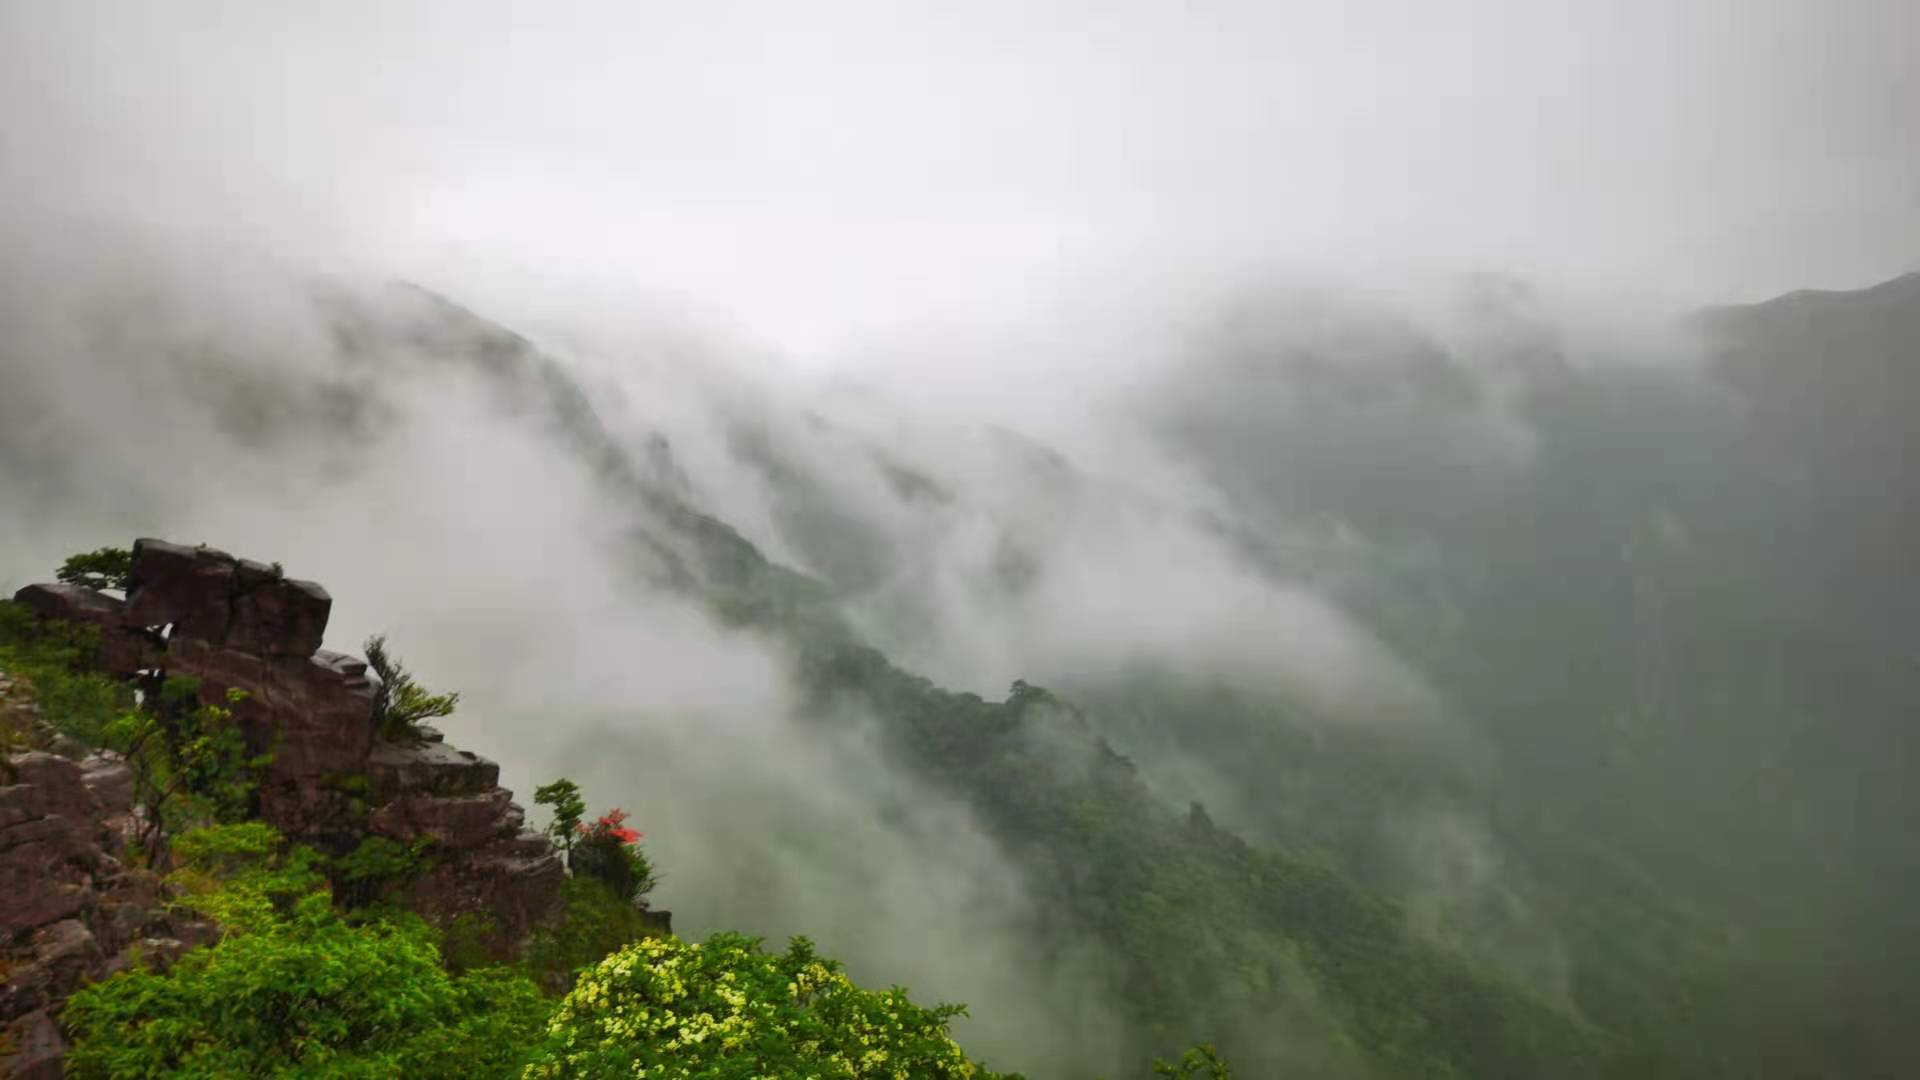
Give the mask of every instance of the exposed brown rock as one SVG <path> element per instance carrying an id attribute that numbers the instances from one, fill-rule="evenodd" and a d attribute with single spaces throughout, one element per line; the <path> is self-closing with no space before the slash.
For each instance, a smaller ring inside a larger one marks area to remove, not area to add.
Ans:
<path id="1" fill-rule="evenodd" d="M 231 618 L 225 642 L 228 647 L 264 655 L 311 656 L 320 646 L 331 609 L 331 597 L 321 586 L 313 582 L 271 577 L 251 587 L 242 586 L 234 597 Z M 243 580 L 236 575 L 236 584 Z"/>
<path id="2" fill-rule="evenodd" d="M 134 545 L 128 598 L 121 616 L 125 623 L 139 627 L 171 625 L 173 639 L 189 639 L 265 657 L 308 657 L 321 647 L 331 608 L 331 597 L 318 583 L 285 578 L 276 568 L 207 548 L 191 548 L 152 539 L 140 539 Z"/>
<path id="3" fill-rule="evenodd" d="M 9 758 L 15 793 L 11 789 L 0 789 L 0 802 L 22 806 L 35 816 L 61 815 L 75 822 L 90 820 L 99 816 L 100 807 L 85 783 L 85 772 L 75 761 L 42 751 L 29 751 Z"/>
<path id="4" fill-rule="evenodd" d="M 46 1010 L 36 1010 L 20 1017 L 4 1028 L 14 1052 L 0 1062 L 10 1080 L 59 1080 L 63 1075 L 63 1060 L 67 1045 L 53 1017 Z"/>
<path id="5" fill-rule="evenodd" d="M 167 674 L 199 679 L 201 701 L 230 709 L 253 751 L 272 755 L 259 781 L 260 817 L 292 837 L 312 838 L 353 828 L 354 795 L 345 782 L 365 774 L 373 743 L 373 684 L 366 678 L 364 662 L 323 649 L 305 658 L 260 656 L 191 639 L 175 639 L 168 644 Z M 227 699 L 229 689 L 243 691 L 245 699 L 235 704 Z"/>
<path id="6" fill-rule="evenodd" d="M 124 762 L 103 751 L 77 762 L 40 751 L 26 751 L 3 759 L 12 782 L 0 788 L 0 972 L 0 1026 L 8 1032 L 14 1052 L 0 1060 L 0 1075 L 59 1075 L 64 1046 L 54 1017 L 72 992 L 133 962 L 133 946 L 148 939 L 198 944 L 211 940 L 212 926 L 168 910 L 160 881 L 151 872 L 125 868 L 112 853 L 120 849 L 119 836 L 110 823 L 130 799 Z"/>
<path id="7" fill-rule="evenodd" d="M 16 592 L 14 599 L 43 617 L 100 625 L 118 625 L 123 623 L 125 602 L 101 592 L 80 586 L 61 583 L 42 583 L 25 586 Z"/>
<path id="8" fill-rule="evenodd" d="M 77 762 L 83 785 L 99 805 L 100 811 L 108 817 L 133 812 L 134 780 L 132 770 L 120 755 L 102 751 L 91 753 Z"/>
<path id="9" fill-rule="evenodd" d="M 45 973 L 47 986 L 54 997 L 64 998 L 79 988 L 104 961 L 105 957 L 92 931 L 79 919 L 66 919 L 34 930 L 30 942 L 35 965 Z"/>
<path id="10" fill-rule="evenodd" d="M 511 802 L 511 795 L 503 789 L 496 788 L 483 794 L 448 796 L 422 795 L 403 795 L 374 811 L 369 821 L 371 831 L 398 841 L 431 840 L 438 849 L 459 851 L 484 847 L 517 834 L 523 822 L 524 812 Z"/>
<path id="11" fill-rule="evenodd" d="M 45 819 L 13 827 L 0 841 L 6 847 L 0 851 L 0 936 L 13 936 L 82 911 L 97 898 L 92 887 L 92 868 L 97 852 L 88 848 L 75 827 L 62 819 Z"/>
<path id="12" fill-rule="evenodd" d="M 483 757 L 436 742 L 409 745 L 387 742 L 376 743 L 369 760 L 368 773 L 374 798 L 389 799 L 404 792 L 450 795 L 477 794 L 497 786 L 499 765 Z"/>
<path id="13" fill-rule="evenodd" d="M 172 625 L 172 638 L 188 638 L 217 644 L 224 641 L 230 620 L 236 561 L 228 554 L 207 548 L 193 548 L 151 539 L 136 540 L 132 552 L 129 595 L 124 616 L 130 624 L 146 627 Z"/>

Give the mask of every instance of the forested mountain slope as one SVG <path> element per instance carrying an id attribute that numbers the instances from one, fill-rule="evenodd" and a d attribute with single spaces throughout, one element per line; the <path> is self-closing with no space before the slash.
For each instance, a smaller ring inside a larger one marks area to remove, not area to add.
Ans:
<path id="1" fill-rule="evenodd" d="M 1402 911 L 1323 863 L 1251 846 L 1215 826 L 1198 804 L 1184 811 L 1155 793 L 1073 705 L 1023 683 L 1002 703 L 944 690 L 901 669 L 860 640 L 839 613 L 830 587 L 771 562 L 728 525 L 688 505 L 672 489 L 670 452 L 661 446 L 643 463 L 609 433 L 564 368 L 518 337 L 422 292 L 400 322 L 357 323 L 345 308 L 339 326 L 350 351 L 384 333 L 442 362 L 475 364 L 606 486 L 609 498 L 632 503 L 631 555 L 635 569 L 699 596 L 722 620 L 773 635 L 790 649 L 821 724 L 850 713 L 873 718 L 893 759 L 972 806 L 1017 858 L 1042 909 L 1034 937 L 1063 958 L 1098 954 L 1103 973 L 1085 989 L 1120 1001 L 1135 1042 L 1120 1058 L 1211 1040 L 1253 1076 L 1301 1066 L 1319 1071 L 1435 1075 L 1578 1075 L 1598 1069 L 1608 1039 L 1527 992 L 1411 934 Z"/>
<path id="2" fill-rule="evenodd" d="M 1444 1061 L 1472 1073 L 1526 1045 L 1565 1065 L 1605 1046 L 1616 1070 L 1669 1076 L 1895 1068 L 1909 1053 L 1897 1029 L 1904 901 L 1916 884 L 1896 823 L 1910 819 L 1916 688 L 1907 626 L 1912 551 L 1911 410 L 1918 301 L 1911 276 L 1856 294 L 1800 294 L 1694 319 L 1710 365 L 1580 354 L 1521 304 L 1495 308 L 1468 342 L 1442 341 L 1384 310 L 1261 308 L 1197 339 L 1158 404 L 1162 437 L 1232 499 L 1227 515 L 1205 521 L 1280 582 L 1310 581 L 1412 664 L 1437 695 L 1438 725 L 1368 727 L 1315 696 L 1148 656 L 1031 675 L 1073 699 L 1064 711 L 1019 692 L 1003 705 L 937 690 L 861 644 L 842 612 L 885 641 L 898 625 L 867 599 L 913 587 L 913 560 L 820 581 L 785 569 L 673 489 L 671 447 L 653 445 L 647 470 L 621 454 L 556 366 L 513 337 L 443 308 L 437 350 L 479 333 L 493 373 L 550 398 L 553 428 L 599 473 L 649 508 L 637 545 L 729 619 L 790 636 L 809 684 L 876 714 L 900 756 L 968 797 L 1029 863 L 1071 935 L 1093 932 L 1135 966 L 1111 977 L 1178 1037 L 1258 1030 L 1278 1010 L 1334 1039 L 1416 1071 Z M 849 459 L 807 444 L 843 434 L 739 413 L 732 448 L 795 509 L 771 519 L 779 541 L 832 571 L 831 551 L 896 552 L 883 524 L 836 497 Z M 1048 544 L 1046 509 L 1100 499 L 1099 481 L 1050 450 L 1004 437 L 997 445 L 1033 498 L 1005 515 L 984 588 L 1041 590 L 1073 548 Z M 876 458 L 904 504 L 949 510 L 969 498 L 966 481 L 900 447 Z M 1440 1021 L 1425 988 L 1477 966 L 1526 993 Z M 1034 700 L 1097 769 L 1051 765 L 1028 729 Z M 1258 847 L 1202 842 L 1169 811 L 1198 798 Z M 1294 867 L 1285 889 L 1246 866 Z M 1301 969 L 1325 1001 L 1298 1002 Z M 1302 909 L 1290 893 L 1332 890 Z M 1190 891 L 1219 872 L 1225 889 Z"/>

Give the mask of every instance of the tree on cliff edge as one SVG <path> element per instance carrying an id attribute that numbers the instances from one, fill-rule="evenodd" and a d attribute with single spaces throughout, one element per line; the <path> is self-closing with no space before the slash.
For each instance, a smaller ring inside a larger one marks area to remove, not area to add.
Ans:
<path id="1" fill-rule="evenodd" d="M 131 568 L 131 553 L 128 549 L 108 547 L 74 555 L 67 559 L 57 572 L 57 580 L 64 584 L 75 585 L 98 590 L 116 590 L 124 593 L 129 587 Z"/>
<path id="2" fill-rule="evenodd" d="M 379 684 L 375 694 L 374 713 L 378 732 L 386 739 L 400 739 L 415 735 L 419 724 L 429 719 L 450 716 L 459 702 L 459 693 L 433 694 L 417 684 L 398 658 L 386 651 L 386 634 L 371 636 L 364 644 L 367 661 L 379 677 Z"/>

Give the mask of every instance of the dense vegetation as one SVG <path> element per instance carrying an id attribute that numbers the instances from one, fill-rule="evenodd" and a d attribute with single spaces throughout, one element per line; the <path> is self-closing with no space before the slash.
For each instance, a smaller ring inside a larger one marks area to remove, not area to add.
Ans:
<path id="1" fill-rule="evenodd" d="M 245 822 L 190 830 L 173 838 L 171 883 L 182 906 L 214 919 L 223 933 L 214 945 L 188 952 L 163 972 L 139 966 L 86 988 L 69 1000 L 63 1020 L 77 1039 L 67 1065 L 73 1076 L 237 1075 L 400 1077 L 590 1077 L 651 1074 L 705 1078 L 814 1075 L 832 1077 L 1002 1076 L 968 1060 L 946 1031 L 959 1006 L 918 1007 L 903 989 L 864 991 L 801 938 L 778 956 L 762 953 L 753 939 L 722 932 L 699 944 L 635 930 L 620 942 L 621 921 L 608 913 L 631 908 L 591 876 L 573 879 L 565 919 L 544 934 L 526 964 L 458 970 L 450 938 L 405 911 L 385 904 L 343 905 L 328 880 L 354 859 L 329 860 L 310 848 L 288 845 L 265 824 Z M 538 975 L 550 972 L 557 941 L 596 934 L 614 949 L 580 970 L 559 1002 L 542 995 Z M 1155 1066 L 1161 1076 L 1227 1078 L 1231 1072 L 1209 1048 L 1196 1048 L 1176 1063 Z"/>
<path id="2" fill-rule="evenodd" d="M 1523 469 L 1456 469 L 1432 452 L 1491 411 L 1470 366 L 1487 358 L 1449 353 L 1408 329 L 1375 367 L 1357 362 L 1307 410 L 1247 372 L 1313 362 L 1319 354 L 1281 329 L 1240 336 L 1216 349 L 1213 379 L 1196 378 L 1164 414 L 1170 437 L 1256 517 L 1351 521 L 1367 540 L 1300 555 L 1277 544 L 1258 554 L 1279 578 L 1313 575 L 1424 674 L 1484 744 L 1470 757 L 1449 746 L 1339 732 L 1296 702 L 1184 684 L 1175 676 L 1102 687 L 1097 715 L 1148 762 L 1160 759 L 1177 715 L 1182 749 L 1225 777 L 1238 820 L 1262 838 L 1308 838 L 1375 890 L 1421 897 L 1435 885 L 1398 879 L 1376 808 L 1398 806 L 1409 819 L 1474 821 L 1503 863 L 1481 894 L 1445 913 L 1450 939 L 1617 1036 L 1619 1072 L 1638 1076 L 1891 1075 L 1911 1070 L 1912 1051 L 1893 1018 L 1911 1008 L 1910 949 L 1891 908 L 1915 894 L 1911 863 L 1892 854 L 1884 826 L 1920 812 L 1893 761 L 1914 762 L 1913 592 L 1887 585 L 1911 577 L 1917 530 L 1900 465 L 1913 434 L 1888 402 L 1914 400 L 1920 277 L 1855 294 L 1797 296 L 1700 320 L 1713 366 L 1634 364 L 1615 357 L 1573 366 L 1548 330 L 1520 319 L 1504 333 L 1505 360 L 1529 373 L 1509 406 L 1535 438 Z M 1356 477 L 1356 460 L 1386 471 L 1378 484 Z"/>
<path id="3" fill-rule="evenodd" d="M 183 903 L 217 919 L 224 932 L 218 943 L 186 953 L 163 974 L 148 970 L 123 972 L 85 989 L 69 1001 L 63 1020 L 78 1038 L 66 1062 L 72 1076 L 241 1075 L 397 1077 L 511 1077 L 548 1011 L 534 983 L 516 971 L 489 968 L 450 976 L 442 964 L 437 935 L 416 917 L 390 909 L 350 916 L 335 907 L 314 851 L 287 849 L 265 825 L 250 823 L 188 832 L 174 839 L 174 883 L 184 891 Z"/>
<path id="4" fill-rule="evenodd" d="M 1584 1075 L 1596 1069 L 1605 1047 L 1579 1025 L 1502 980 L 1411 936 L 1403 913 L 1329 866 L 1253 847 L 1216 827 L 1197 803 L 1183 819 L 1159 803 L 1130 763 L 1093 735 L 1075 708 L 1041 689 L 1020 685 L 1003 704 L 940 691 L 895 669 L 871 650 L 852 648 L 812 656 L 814 686 L 824 696 L 851 695 L 899 723 L 889 731 L 899 753 L 970 797 L 977 811 L 1022 858 L 1053 918 L 1054 945 L 1062 954 L 1090 942 L 1122 961 L 1111 992 L 1138 1019 L 1142 1053 L 1169 1053 L 1185 1042 L 1212 1041 L 1243 1069 L 1266 1075 L 1298 1063 L 1305 1045 L 1324 1039 L 1393 1068 L 1429 1076 Z M 1277 1030 L 1298 1013 L 1309 984 L 1325 995 L 1332 1018 L 1316 1031 Z"/>
<path id="5" fill-rule="evenodd" d="M 93 666 L 99 635 L 92 628 L 69 624 L 41 624 L 28 607 L 0 598 L 0 669 L 32 686 L 33 698 L 45 719 L 88 744 L 101 744 L 109 726 L 132 706 L 133 690 L 99 674 Z M 0 739 L 23 739 L 26 733 L 0 731 Z"/>
<path id="6" fill-rule="evenodd" d="M 950 1006 L 927 1009 L 914 1005 L 900 988 L 877 994 L 852 985 L 833 962 L 819 957 L 805 939 L 796 939 L 783 955 L 764 954 L 754 939 L 719 933 L 702 944 L 662 938 L 646 939 L 611 955 L 583 975 L 555 1012 L 529 1077 L 592 1077 L 657 1070 L 714 1078 L 776 1076 L 997 1078 L 1001 1075 L 974 1065 L 947 1034 L 947 1021 L 964 1010 Z"/>
<path id="7" fill-rule="evenodd" d="M 1288 1008 L 1275 983 L 1316 986 L 1335 1016 L 1318 1037 L 1414 1073 L 1487 1070 L 1685 1077 L 1908 1072 L 1914 1056 L 1898 1019 L 1913 1003 L 1905 901 L 1920 891 L 1895 825 L 1920 813 L 1907 778 L 1916 757 L 1912 589 L 1920 535 L 1911 501 L 1913 342 L 1920 339 L 1920 276 L 1856 294 L 1802 296 L 1704 317 L 1713 368 L 1615 358 L 1574 366 L 1548 328 L 1501 310 L 1472 352 L 1454 352 L 1389 313 L 1362 310 L 1326 340 L 1299 341 L 1285 318 L 1204 342 L 1155 404 L 1165 440 L 1231 498 L 1242 519 L 1218 527 L 1278 583 L 1312 582 L 1408 660 L 1437 691 L 1447 716 L 1424 732 L 1348 725 L 1318 704 L 1169 667 L 1125 666 L 1057 686 L 1085 723 L 1036 717 L 1030 687 L 1001 704 L 939 690 L 861 645 L 836 612 L 873 568 L 830 585 L 784 570 L 726 526 L 688 510 L 667 517 L 693 544 L 699 592 L 724 617 L 794 642 L 820 714 L 879 715 L 899 760 L 968 799 L 1055 905 L 1057 941 L 1085 935 L 1129 961 L 1111 987 L 1149 1041 L 1160 1030 L 1223 1040 L 1244 1064 L 1277 1060 L 1231 1018 L 1249 1001 L 1268 1018 Z M 835 570 L 834 551 L 885 551 L 887 541 L 843 502 L 843 514 L 810 513 L 780 536 Z M 1122 746 L 1160 796 L 1206 801 L 1254 845 L 1244 856 L 1209 852 L 1099 742 Z M 746 451 L 792 504 L 833 498 L 833 477 L 806 473 L 806 454 L 755 437 Z M 1076 500 L 1085 479 L 1056 459 L 1048 465 L 1053 500 Z M 1374 969 L 1315 959 L 1327 948 L 1361 950 Z M 1530 433 L 1524 457 L 1509 455 L 1502 424 Z M 1242 863 L 1289 867 L 1273 880 L 1248 876 Z"/>

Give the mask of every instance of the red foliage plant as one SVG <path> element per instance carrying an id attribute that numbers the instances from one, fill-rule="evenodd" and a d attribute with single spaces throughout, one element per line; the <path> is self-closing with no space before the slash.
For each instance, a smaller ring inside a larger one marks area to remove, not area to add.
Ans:
<path id="1" fill-rule="evenodd" d="M 636 844 L 645 834 L 623 826 L 629 815 L 625 811 L 616 807 L 590 825 L 583 823 L 576 828 L 583 837 L 606 836 L 628 845 Z"/>

